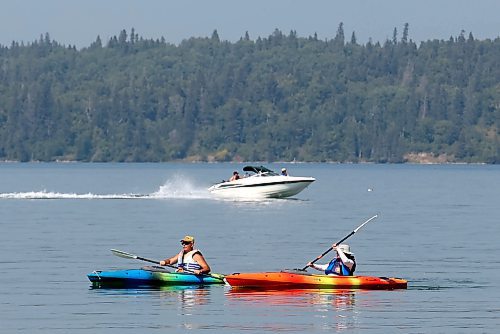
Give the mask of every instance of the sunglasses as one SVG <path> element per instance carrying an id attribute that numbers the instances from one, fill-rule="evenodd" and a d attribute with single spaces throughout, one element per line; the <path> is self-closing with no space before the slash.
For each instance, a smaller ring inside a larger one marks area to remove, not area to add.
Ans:
<path id="1" fill-rule="evenodd" d="M 184 245 L 189 245 L 192 243 L 190 242 L 181 241 L 181 244 Z"/>

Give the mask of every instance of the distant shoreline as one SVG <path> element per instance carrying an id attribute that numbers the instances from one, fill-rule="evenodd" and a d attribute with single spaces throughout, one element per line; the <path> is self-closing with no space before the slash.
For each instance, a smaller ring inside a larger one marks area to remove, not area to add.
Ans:
<path id="1" fill-rule="evenodd" d="M 195 164 L 225 164 L 260 164 L 264 165 L 269 164 L 327 164 L 350 165 L 422 165 L 497 165 L 493 163 L 478 162 L 444 161 L 438 158 L 426 158 L 414 159 L 398 163 L 390 162 L 369 162 L 365 161 L 355 162 L 321 161 L 270 161 L 266 162 L 262 161 L 205 161 L 197 160 L 195 161 L 186 159 L 166 161 L 105 161 L 81 161 L 65 160 L 43 161 L 24 161 L 0 160 L 0 164 L 72 164 L 125 164 L 129 163 L 134 164 L 163 164 L 170 163 L 174 164 L 178 163 Z"/>

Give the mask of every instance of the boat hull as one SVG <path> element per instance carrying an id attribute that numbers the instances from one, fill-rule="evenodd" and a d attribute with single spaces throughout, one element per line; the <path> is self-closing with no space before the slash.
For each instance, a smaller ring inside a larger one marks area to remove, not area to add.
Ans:
<path id="1" fill-rule="evenodd" d="M 255 273 L 237 273 L 225 276 L 225 280 L 233 287 L 245 288 L 294 289 L 365 289 L 382 290 L 403 289 L 407 289 L 407 281 L 399 278 L 376 277 L 368 276 L 345 276 L 319 275 L 296 272 L 259 272 Z"/>
<path id="2" fill-rule="evenodd" d="M 224 284 L 223 275 L 217 274 L 210 274 L 213 276 L 203 275 L 198 275 L 187 273 L 170 272 L 156 269 L 127 269 L 129 270 L 105 271 L 95 271 L 87 275 L 88 279 L 95 285 L 100 286 L 158 286 L 181 285 L 196 285 L 219 284 Z"/>
<path id="3" fill-rule="evenodd" d="M 228 197 L 249 198 L 284 198 L 293 196 L 301 192 L 316 179 L 313 178 L 274 177 L 273 181 L 268 178 L 251 177 L 251 178 L 239 180 L 231 182 L 226 182 L 215 185 L 209 188 L 210 192 L 218 196 Z"/>

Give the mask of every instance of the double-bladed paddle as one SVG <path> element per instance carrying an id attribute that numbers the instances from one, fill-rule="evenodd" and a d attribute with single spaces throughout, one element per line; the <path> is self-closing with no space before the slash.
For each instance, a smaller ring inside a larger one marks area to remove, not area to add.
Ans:
<path id="1" fill-rule="evenodd" d="M 161 265 L 159 261 L 149 259 L 132 254 L 122 251 L 114 249 L 111 249 L 111 252 L 115 255 L 119 257 L 130 259 L 135 259 L 148 262 L 153 263 L 160 265 Z M 208 274 L 201 274 L 199 275 L 204 275 L 212 277 L 218 279 L 223 280 L 223 278 L 221 277 L 210 274 L 206 273 Z M 183 269 L 183 271 L 197 275 L 195 273 L 195 272 L 188 269 Z M 177 267 L 173 265 L 167 264 L 164 265 L 170 267 L 177 269 Z"/>
<path id="2" fill-rule="evenodd" d="M 378 217 L 378 215 L 375 215 L 367 220 L 346 236 L 335 244 L 338 245 L 353 235 L 360 229 L 369 222 L 374 219 Z M 332 250 L 333 250 L 333 247 L 330 247 L 329 249 L 324 252 L 310 263 L 313 264 L 317 261 L 321 259 L 321 258 Z M 298 270 L 304 271 L 306 270 L 308 266 L 306 264 L 306 266 Z"/>

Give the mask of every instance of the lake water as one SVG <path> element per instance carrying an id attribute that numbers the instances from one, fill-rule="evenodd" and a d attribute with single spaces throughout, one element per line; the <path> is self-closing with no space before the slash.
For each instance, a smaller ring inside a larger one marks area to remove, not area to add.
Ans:
<path id="1" fill-rule="evenodd" d="M 318 180 L 292 200 L 232 201 L 213 198 L 205 189 L 213 183 L 229 177 L 232 171 L 244 167 L 238 164 L 33 164 L 0 163 L 0 170 L 0 333 L 183 333 L 190 330 L 216 332 L 258 332 L 495 333 L 500 325 L 500 166 L 478 165 L 375 165 L 285 164 L 291 175 L 315 176 Z M 223 273 L 277 270 L 302 267 L 374 214 L 380 215 L 348 240 L 358 261 L 357 274 L 401 277 L 409 280 L 408 290 L 388 291 L 335 291 L 302 290 L 251 292 L 237 292 L 226 286 L 195 288 L 135 289 L 92 289 L 86 275 L 94 270 L 138 268 L 148 263 L 115 257 L 109 250 L 115 248 L 153 259 L 169 258 L 180 250 L 179 239 L 188 233 L 194 235 L 213 271 Z M 283 165 L 269 164 L 270 168 L 277 170 Z"/>

